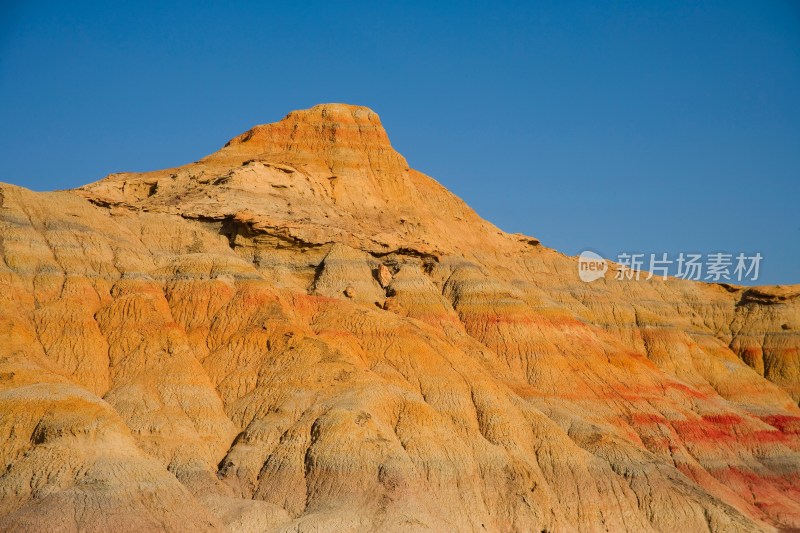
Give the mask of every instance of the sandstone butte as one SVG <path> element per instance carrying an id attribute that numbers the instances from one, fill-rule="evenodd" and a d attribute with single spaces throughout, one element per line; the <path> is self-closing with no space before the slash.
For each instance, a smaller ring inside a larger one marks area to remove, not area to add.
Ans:
<path id="1" fill-rule="evenodd" d="M 590 284 L 579 281 L 576 259 L 545 247 L 532 237 L 502 232 L 432 179 L 415 170 L 392 148 L 377 115 L 365 107 L 331 104 L 291 113 L 280 122 L 255 127 L 198 162 L 169 170 L 116 174 L 75 190 L 39 193 L 11 185 L 0 185 L 0 531 L 516 532 L 596 531 L 733 532 L 800 529 L 800 285 L 752 288 L 677 280 L 615 281 L 613 272 Z"/>

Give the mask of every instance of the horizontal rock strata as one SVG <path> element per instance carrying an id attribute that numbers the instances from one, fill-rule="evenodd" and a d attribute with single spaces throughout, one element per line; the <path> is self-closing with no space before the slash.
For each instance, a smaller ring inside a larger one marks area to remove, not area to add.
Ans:
<path id="1" fill-rule="evenodd" d="M 532 237 L 500 231 L 393 150 L 376 113 L 362 107 L 331 104 L 291 113 L 281 122 L 253 128 L 197 163 L 157 172 L 115 174 L 74 191 L 40 193 L 0 184 L 0 530 L 7 531 L 519 531 L 763 531 L 800 527 L 800 286 L 742 288 L 677 280 L 615 281 L 612 273 L 590 284 L 579 281 L 576 259 L 551 250 Z"/>

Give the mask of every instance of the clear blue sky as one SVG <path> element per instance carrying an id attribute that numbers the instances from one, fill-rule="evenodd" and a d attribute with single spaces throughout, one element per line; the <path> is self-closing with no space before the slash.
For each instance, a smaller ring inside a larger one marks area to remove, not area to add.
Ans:
<path id="1" fill-rule="evenodd" d="M 588 248 L 613 258 L 620 252 L 762 252 L 762 283 L 800 283 L 800 2 L 788 1 L 725 2 L 508 2 L 503 4 L 450 2 L 387 3 L 287 2 L 3 2 L 0 6 L 0 180 L 39 190 L 75 187 L 116 171 L 141 171 L 173 166 L 199 159 L 251 125 L 279 120 L 289 111 L 327 101 L 368 105 L 380 114 L 392 141 L 414 167 L 434 177 L 503 229 L 538 236 L 544 243 L 571 255 Z"/>

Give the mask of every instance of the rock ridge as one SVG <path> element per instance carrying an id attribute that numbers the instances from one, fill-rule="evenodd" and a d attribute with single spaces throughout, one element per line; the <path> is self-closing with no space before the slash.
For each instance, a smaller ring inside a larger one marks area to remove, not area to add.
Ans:
<path id="1" fill-rule="evenodd" d="M 619 281 L 611 274 L 588 285 L 579 280 L 577 262 L 529 236 L 503 233 L 430 177 L 414 170 L 392 147 L 377 115 L 365 107 L 326 103 L 250 130 L 196 163 L 152 172 L 115 174 L 72 191 L 40 193 L 0 183 L 0 531 L 382 531 L 522 532 L 527 531 L 772 531 L 800 529 L 800 286 L 747 287 L 668 280 Z"/>

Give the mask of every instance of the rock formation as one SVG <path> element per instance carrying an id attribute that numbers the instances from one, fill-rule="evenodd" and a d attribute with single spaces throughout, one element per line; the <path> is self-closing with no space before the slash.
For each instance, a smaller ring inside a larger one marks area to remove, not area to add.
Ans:
<path id="1" fill-rule="evenodd" d="M 412 169 L 391 146 L 377 115 L 364 107 L 330 104 L 292 113 L 278 123 L 255 127 L 199 162 L 158 172 L 114 174 L 77 190 L 43 193 L 0 184 L 0 531 L 444 531 L 764 531 L 800 527 L 800 286 L 750 288 L 676 280 L 616 281 L 612 273 L 590 284 L 579 281 L 576 259 L 547 248 L 534 238 L 500 231 L 432 179 Z"/>

